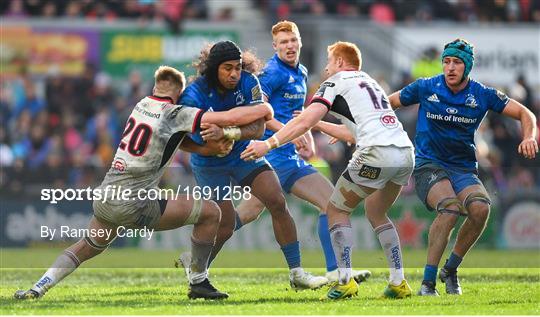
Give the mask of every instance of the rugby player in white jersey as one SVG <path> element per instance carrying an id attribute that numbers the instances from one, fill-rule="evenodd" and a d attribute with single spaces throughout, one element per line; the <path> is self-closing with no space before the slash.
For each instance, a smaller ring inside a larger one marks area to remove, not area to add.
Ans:
<path id="1" fill-rule="evenodd" d="M 192 258 L 189 275 L 190 290 L 188 294 L 188 298 L 223 299 L 229 296 L 214 288 L 208 280 L 207 265 L 215 240 L 222 212 L 214 201 L 197 200 L 187 196 L 169 197 L 165 200 L 140 200 L 139 191 L 159 190 L 157 186 L 166 168 L 169 164 L 179 144 L 183 144 L 184 149 L 201 153 L 205 155 L 226 154 L 233 146 L 224 142 L 208 149 L 198 146 L 188 138 L 183 142 L 186 133 L 194 132 L 203 124 L 215 124 L 220 126 L 245 125 L 264 117 L 267 121 L 272 119 L 272 109 L 266 103 L 247 108 L 238 108 L 222 112 L 208 112 L 175 104 L 186 86 L 184 74 L 171 67 L 161 66 L 155 72 L 155 84 L 152 96 L 145 97 L 136 104 L 128 120 L 111 167 L 100 186 L 102 198 L 93 202 L 94 214 L 88 226 L 90 234 L 66 249 L 40 279 L 28 290 L 19 290 L 13 296 L 18 299 L 30 299 L 42 297 L 48 290 L 74 271 L 81 263 L 99 254 L 106 249 L 116 237 L 118 227 L 153 229 L 158 231 L 175 229 L 190 224 L 194 225 L 191 239 L 192 247 Z M 105 190 L 112 187 L 123 190 L 121 199 L 111 190 Z M 107 230 L 110 235 L 98 234 Z"/>
<path id="2" fill-rule="evenodd" d="M 413 170 L 414 162 L 413 146 L 389 104 L 387 96 L 377 82 L 361 70 L 361 54 L 356 44 L 345 42 L 337 42 L 328 47 L 328 61 L 326 72 L 329 77 L 321 86 L 311 101 L 311 105 L 297 117 L 290 121 L 269 140 L 252 142 L 242 154 L 242 158 L 249 160 L 264 156 L 269 151 L 293 140 L 313 127 L 329 112 L 341 120 L 354 135 L 356 146 L 356 150 L 346 169 L 336 184 L 327 210 L 331 239 L 338 265 L 338 281 L 332 285 L 327 294 L 328 299 L 337 299 L 355 296 L 358 291 L 358 285 L 351 275 L 351 258 L 354 236 L 350 220 L 351 213 L 364 199 L 367 217 L 376 233 L 385 253 L 390 270 L 389 283 L 383 293 L 386 298 L 402 298 L 411 296 L 411 289 L 404 277 L 402 256 L 399 238 L 395 227 L 386 214 L 400 193 L 402 186 L 406 185 Z"/>

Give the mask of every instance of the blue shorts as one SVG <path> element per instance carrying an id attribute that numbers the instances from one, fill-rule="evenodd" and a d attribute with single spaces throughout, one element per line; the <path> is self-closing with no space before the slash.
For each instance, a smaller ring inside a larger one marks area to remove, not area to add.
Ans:
<path id="1" fill-rule="evenodd" d="M 231 186 L 231 180 L 233 180 L 242 187 L 251 185 L 255 177 L 264 171 L 268 170 L 272 170 L 265 158 L 254 161 L 245 161 L 240 159 L 229 162 L 224 165 L 210 167 L 191 164 L 195 179 L 201 188 L 208 187 L 212 189 L 212 200 L 219 202 L 232 199 L 233 190 Z"/>
<path id="2" fill-rule="evenodd" d="M 292 188 L 297 180 L 305 176 L 319 172 L 311 165 L 307 163 L 301 158 L 282 157 L 277 156 L 267 155 L 267 158 L 270 163 L 278 176 L 282 188 L 286 193 L 290 193 Z"/>
<path id="3" fill-rule="evenodd" d="M 455 194 L 458 194 L 467 187 L 473 185 L 483 185 L 483 184 L 475 172 L 462 170 L 457 170 L 443 167 L 435 163 L 427 163 L 417 167 L 416 167 L 413 173 L 415 180 L 416 191 L 419 198 L 426 206 L 428 210 L 433 211 L 433 207 L 429 206 L 427 202 L 427 197 L 430 190 L 434 185 L 443 179 L 449 179 Z"/>

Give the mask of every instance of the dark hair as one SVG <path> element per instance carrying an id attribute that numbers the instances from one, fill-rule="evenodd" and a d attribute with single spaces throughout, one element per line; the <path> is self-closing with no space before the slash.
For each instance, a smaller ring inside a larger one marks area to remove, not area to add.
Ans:
<path id="1" fill-rule="evenodd" d="M 198 58 L 191 65 L 197 70 L 197 76 L 206 76 L 208 82 L 211 87 L 216 87 L 218 83 L 217 72 L 218 67 L 221 63 L 217 64 L 213 64 L 209 59 L 211 48 L 216 44 L 206 44 L 202 49 L 199 54 Z M 242 52 L 242 69 L 252 74 L 257 75 L 259 74 L 263 67 L 263 63 L 255 54 L 251 48 L 249 50 Z M 192 76 L 189 80 L 193 80 Z"/>

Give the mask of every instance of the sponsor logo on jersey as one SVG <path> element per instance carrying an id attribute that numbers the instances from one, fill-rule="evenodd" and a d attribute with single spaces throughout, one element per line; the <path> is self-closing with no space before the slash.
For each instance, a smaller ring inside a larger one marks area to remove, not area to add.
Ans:
<path id="1" fill-rule="evenodd" d="M 446 107 L 446 112 L 450 114 L 454 114 L 458 113 L 458 109 L 452 107 L 448 107 L 447 109 Z"/>
<path id="2" fill-rule="evenodd" d="M 334 87 L 335 85 L 335 83 L 331 82 L 325 82 L 320 86 L 329 87 Z"/>
<path id="3" fill-rule="evenodd" d="M 134 110 L 140 113 L 145 116 L 152 118 L 159 119 L 161 115 L 161 114 L 148 111 L 145 109 L 141 107 L 137 104 L 134 108 Z"/>
<path id="4" fill-rule="evenodd" d="M 288 83 L 294 83 L 295 81 L 294 77 L 291 75 L 289 77 Z"/>
<path id="5" fill-rule="evenodd" d="M 435 102 L 439 103 L 440 102 L 437 95 L 435 94 L 434 94 L 427 98 L 428 101 Z"/>
<path id="6" fill-rule="evenodd" d="M 399 122 L 396 116 L 392 113 L 385 113 L 387 114 L 382 114 L 380 118 L 380 121 L 383 126 L 389 129 L 391 129 L 395 128 L 399 126 Z"/>
<path id="7" fill-rule="evenodd" d="M 112 168 L 120 172 L 124 172 L 127 166 L 127 164 L 125 160 L 121 158 L 117 158 L 112 164 Z"/>
<path id="8" fill-rule="evenodd" d="M 300 94 L 302 93 L 297 94 L 293 94 L 285 93 L 283 96 L 284 98 L 289 99 L 303 99 L 305 98 L 305 94 Z"/>
<path id="9" fill-rule="evenodd" d="M 182 107 L 178 107 L 174 109 L 169 115 L 168 119 L 172 119 L 171 120 L 175 118 L 179 112 L 181 108 Z"/>
<path id="10" fill-rule="evenodd" d="M 474 97 L 474 95 L 470 94 L 468 94 L 465 103 L 465 105 L 472 108 L 476 108 L 477 107 L 477 103 Z"/>
<path id="11" fill-rule="evenodd" d="M 470 124 L 475 124 L 478 120 L 478 118 L 471 118 L 460 116 L 458 116 L 451 114 L 446 115 L 442 114 L 434 114 L 430 112 L 426 112 L 426 118 L 434 120 L 449 122 L 461 123 Z"/>
<path id="12" fill-rule="evenodd" d="M 324 95 L 326 88 L 325 86 L 321 85 L 317 92 L 314 95 L 314 97 L 320 97 L 324 96 Z"/>

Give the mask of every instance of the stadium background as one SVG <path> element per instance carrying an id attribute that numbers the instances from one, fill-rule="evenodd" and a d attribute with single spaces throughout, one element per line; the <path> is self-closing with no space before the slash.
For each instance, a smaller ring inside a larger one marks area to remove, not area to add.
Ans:
<path id="1" fill-rule="evenodd" d="M 471 77 L 499 89 L 540 115 L 540 0 L 452 0 L 420 1 L 340 0 L 195 1 L 187 0 L 67 1 L 13 0 L 0 2 L 1 26 L 0 168 L 0 247 L 58 246 L 70 241 L 49 241 L 40 237 L 40 225 L 85 227 L 91 210 L 87 202 L 64 202 L 53 206 L 39 200 L 41 188 L 82 188 L 98 186 L 111 161 L 124 125 L 134 103 L 152 91 L 152 73 L 157 65 L 168 64 L 193 74 L 189 65 L 205 43 L 225 39 L 237 41 L 243 49 L 254 48 L 263 61 L 272 55 L 270 25 L 281 19 L 290 19 L 299 25 L 303 41 L 301 61 L 310 69 L 310 95 L 320 82 L 326 58 L 326 46 L 339 39 L 356 42 L 362 50 L 365 70 L 378 79 L 389 94 L 418 77 L 435 75 L 441 71 L 439 55 L 442 44 L 461 36 L 476 45 L 476 63 Z M 490 113 L 477 134 L 480 174 L 494 201 L 489 226 L 478 244 L 485 248 L 540 248 L 540 176 L 539 159 L 529 161 L 519 157 L 517 147 L 520 141 L 519 123 Z M 405 248 L 425 249 L 428 229 L 434 215 L 427 212 L 416 197 L 411 181 L 391 212 Z M 224 248 L 230 250 L 273 250 L 277 249 L 268 215 L 237 232 Z M 318 157 L 314 162 L 329 179 L 335 180 L 346 164 L 352 149 L 345 144 L 328 145 L 326 136 L 315 133 Z M 315 210 L 295 199 L 288 199 L 304 249 L 318 249 Z M 157 248 L 176 249 L 188 247 L 190 229 L 160 234 L 156 239 L 120 239 L 115 245 L 149 249 Z M 194 185 L 187 153 L 178 152 L 162 183 L 163 187 Z M 354 218 L 358 248 L 379 249 L 378 243 L 362 212 L 357 211 Z M 410 137 L 414 136 L 416 108 L 396 111 Z"/>

